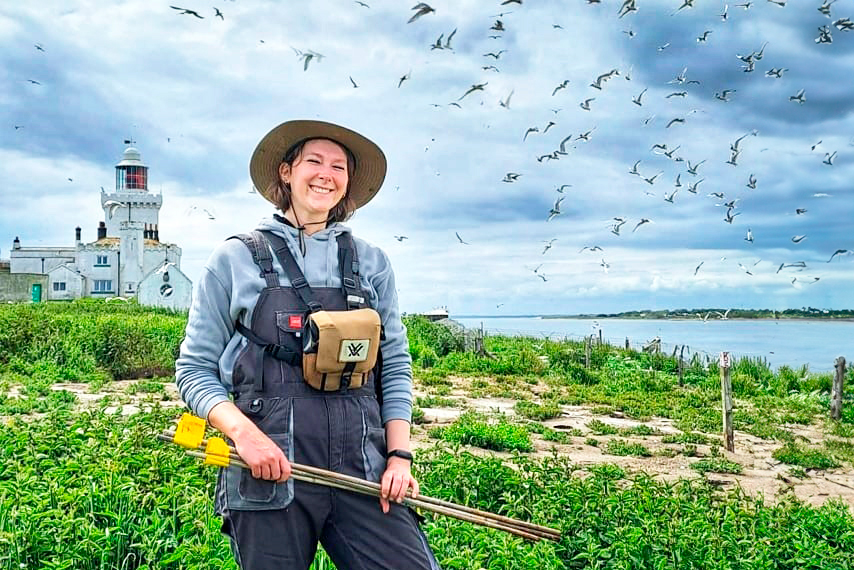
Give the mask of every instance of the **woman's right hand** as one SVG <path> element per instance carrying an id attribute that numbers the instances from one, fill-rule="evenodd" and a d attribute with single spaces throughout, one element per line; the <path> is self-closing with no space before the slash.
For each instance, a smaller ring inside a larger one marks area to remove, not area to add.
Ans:
<path id="1" fill-rule="evenodd" d="M 291 466 L 283 451 L 263 432 L 230 401 L 225 401 L 216 405 L 208 414 L 208 420 L 211 425 L 221 431 L 232 440 L 239 456 L 250 468 L 253 477 L 266 480 L 283 482 L 291 476 Z"/>

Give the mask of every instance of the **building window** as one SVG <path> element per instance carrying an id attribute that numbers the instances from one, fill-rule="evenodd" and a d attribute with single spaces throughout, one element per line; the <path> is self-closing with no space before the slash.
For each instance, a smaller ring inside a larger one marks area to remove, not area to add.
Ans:
<path id="1" fill-rule="evenodd" d="M 97 255 L 96 257 L 96 261 L 95 266 L 98 267 L 105 267 L 109 266 L 108 257 L 107 255 Z"/>
<path id="2" fill-rule="evenodd" d="M 66 290 L 66 282 L 53 282 L 53 291 L 57 292 Z"/>
<path id="3" fill-rule="evenodd" d="M 93 293 L 103 293 L 112 292 L 112 280 L 94 280 Z"/>

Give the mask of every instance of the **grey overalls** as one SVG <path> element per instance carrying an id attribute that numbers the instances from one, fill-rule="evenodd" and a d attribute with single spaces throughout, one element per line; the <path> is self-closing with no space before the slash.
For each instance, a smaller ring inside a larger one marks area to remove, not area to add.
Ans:
<path id="1" fill-rule="evenodd" d="M 248 236 L 236 236 L 248 246 L 266 282 L 252 314 L 251 328 L 238 323 L 237 330 L 249 340 L 234 364 L 234 404 L 283 450 L 288 460 L 379 482 L 385 469 L 385 433 L 375 392 L 373 373 L 361 388 L 331 392 L 314 390 L 301 377 L 301 323 L 310 309 L 345 310 L 367 306 L 359 282 L 355 244 L 348 233 L 338 235 L 339 261 L 343 288 L 309 288 L 284 239 L 269 232 L 254 232 Z M 233 466 L 220 470 L 215 505 L 217 513 L 223 516 L 223 532 L 229 535 L 237 562 L 243 570 L 307 569 L 314 559 L 318 540 L 340 570 L 409 569 L 439 570 L 437 563 L 410 509 L 392 502 L 389 514 L 383 514 L 377 498 L 290 479 L 282 484 L 254 478 L 248 470 Z M 293 286 L 282 287 L 274 270 L 267 239 Z"/>

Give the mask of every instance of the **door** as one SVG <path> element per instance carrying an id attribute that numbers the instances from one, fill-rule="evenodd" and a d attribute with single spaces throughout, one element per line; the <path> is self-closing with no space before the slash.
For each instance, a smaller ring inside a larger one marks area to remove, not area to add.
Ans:
<path id="1" fill-rule="evenodd" d="M 32 284 L 32 302 L 40 302 L 42 293 L 42 284 Z"/>

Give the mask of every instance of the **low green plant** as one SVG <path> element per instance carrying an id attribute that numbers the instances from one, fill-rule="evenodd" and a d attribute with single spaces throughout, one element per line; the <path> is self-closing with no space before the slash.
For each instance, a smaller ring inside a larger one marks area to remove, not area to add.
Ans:
<path id="1" fill-rule="evenodd" d="M 596 435 L 615 435 L 619 433 L 619 428 L 610 424 L 601 421 L 597 419 L 594 419 L 586 423 L 586 427 L 590 430 L 590 432 Z"/>
<path id="2" fill-rule="evenodd" d="M 773 458 L 789 465 L 799 466 L 805 469 L 828 469 L 840 466 L 839 462 L 830 455 L 818 449 L 804 446 L 794 442 L 787 442 L 784 446 L 777 449 L 771 454 Z"/>
<path id="3" fill-rule="evenodd" d="M 720 456 L 704 458 L 690 464 L 691 468 L 703 474 L 710 472 L 717 473 L 740 474 L 743 470 L 743 466 L 736 462 L 732 461 Z"/>
<path id="4" fill-rule="evenodd" d="M 587 437 L 585 440 L 585 444 L 589 446 L 595 447 L 599 447 L 600 443 L 600 441 L 595 438 L 591 437 Z"/>
<path id="5" fill-rule="evenodd" d="M 652 455 L 652 452 L 645 446 L 643 444 L 630 442 L 626 440 L 616 439 L 610 439 L 605 446 L 605 452 L 611 455 L 648 457 Z"/>
<path id="6" fill-rule="evenodd" d="M 428 432 L 430 436 L 449 442 L 470 445 L 498 451 L 533 451 L 533 446 L 529 434 L 525 427 L 514 424 L 501 417 L 494 421 L 490 421 L 484 416 L 473 411 L 466 411 L 452 425 L 433 428 Z"/>
<path id="7" fill-rule="evenodd" d="M 528 419 L 540 421 L 554 418 L 560 416 L 562 412 L 560 407 L 555 401 L 546 401 L 540 404 L 530 401 L 524 400 L 516 402 L 514 409 L 517 414 Z"/>
<path id="8" fill-rule="evenodd" d="M 661 439 L 662 443 L 700 444 L 720 443 L 718 439 L 700 433 L 692 432 L 683 432 L 676 434 L 670 434 L 664 435 Z"/>

